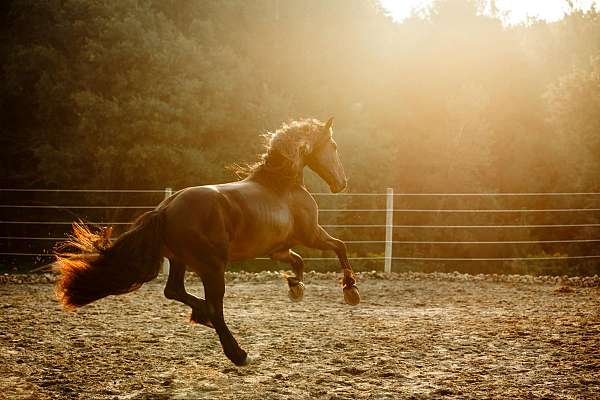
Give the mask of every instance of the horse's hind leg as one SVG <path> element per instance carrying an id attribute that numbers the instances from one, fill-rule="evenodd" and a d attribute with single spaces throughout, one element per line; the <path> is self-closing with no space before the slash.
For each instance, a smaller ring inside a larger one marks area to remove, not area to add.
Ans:
<path id="1" fill-rule="evenodd" d="M 207 305 L 205 301 L 192 295 L 185 290 L 184 280 L 186 268 L 186 265 L 174 259 L 169 259 L 170 264 L 169 273 L 166 286 L 164 290 L 164 294 L 166 298 L 181 302 L 191 307 L 192 311 L 190 321 L 212 327 L 212 325 L 208 316 Z"/>
<path id="2" fill-rule="evenodd" d="M 295 275 L 294 277 L 287 277 L 289 291 L 288 293 L 291 300 L 297 302 L 302 300 L 304 292 L 303 274 L 304 268 L 304 263 L 301 256 L 290 249 L 271 254 L 273 260 L 285 262 L 289 263 Z"/>
<path id="3" fill-rule="evenodd" d="M 224 276 L 225 266 L 225 262 L 216 261 L 204 264 L 204 268 L 198 268 L 197 270 L 200 274 L 205 289 L 206 299 L 208 305 L 209 317 L 219 337 L 225 355 L 235 364 L 239 366 L 248 364 L 247 353 L 240 347 L 227 326 L 224 319 L 223 310 L 223 299 L 225 291 L 225 280 Z"/>

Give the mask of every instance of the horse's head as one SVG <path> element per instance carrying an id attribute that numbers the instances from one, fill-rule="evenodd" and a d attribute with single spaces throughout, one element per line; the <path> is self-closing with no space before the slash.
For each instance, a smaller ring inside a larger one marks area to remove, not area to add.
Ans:
<path id="1" fill-rule="evenodd" d="M 318 134 L 314 144 L 310 153 L 306 155 L 305 159 L 306 165 L 318 174 L 329 186 L 332 192 L 336 193 L 345 189 L 347 185 L 347 181 L 345 173 L 337 151 L 337 145 L 332 136 L 332 126 L 333 118 L 330 118 L 325 124 L 322 129 Z"/>

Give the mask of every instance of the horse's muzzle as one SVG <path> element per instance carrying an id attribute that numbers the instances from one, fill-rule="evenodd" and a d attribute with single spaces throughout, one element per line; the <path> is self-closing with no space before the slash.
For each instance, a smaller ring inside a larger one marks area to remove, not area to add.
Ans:
<path id="1" fill-rule="evenodd" d="M 348 183 L 347 179 L 343 179 L 345 180 L 340 184 L 330 185 L 330 189 L 333 193 L 337 193 L 341 192 L 345 189 L 347 188 L 347 183 Z"/>

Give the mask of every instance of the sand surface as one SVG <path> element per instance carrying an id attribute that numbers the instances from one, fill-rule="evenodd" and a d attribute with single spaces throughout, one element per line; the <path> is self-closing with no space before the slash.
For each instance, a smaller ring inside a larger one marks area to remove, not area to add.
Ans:
<path id="1" fill-rule="evenodd" d="M 257 360 L 248 367 L 237 368 L 223 356 L 216 334 L 208 328 L 188 323 L 189 308 L 164 298 L 160 279 L 129 295 L 104 299 L 73 313 L 64 312 L 54 298 L 52 284 L 0 284 L 0 398 L 17 399 L 74 398 L 113 399 L 298 399 L 495 398 L 598 398 L 600 391 L 600 291 L 599 287 L 563 286 L 546 282 L 495 282 L 487 280 L 451 279 L 423 274 L 391 280 L 363 276 L 359 283 L 363 302 L 355 308 L 342 303 L 342 292 L 333 275 L 308 276 L 303 303 L 290 303 L 284 281 L 275 273 L 256 278 L 249 274 L 239 277 L 230 274 L 225 301 L 226 320 L 239 343 Z M 202 295 L 201 282 L 192 278 L 188 283 L 191 292 Z"/>

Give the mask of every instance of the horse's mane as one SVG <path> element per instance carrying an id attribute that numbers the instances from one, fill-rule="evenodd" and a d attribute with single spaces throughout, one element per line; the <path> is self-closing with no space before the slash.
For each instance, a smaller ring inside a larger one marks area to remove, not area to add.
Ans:
<path id="1" fill-rule="evenodd" d="M 259 155 L 256 163 L 242 165 L 236 164 L 229 167 L 238 177 L 243 177 L 252 175 L 260 171 L 279 172 L 274 169 L 281 169 L 281 162 L 276 167 L 275 163 L 269 162 L 276 158 L 282 158 L 288 161 L 289 166 L 288 170 L 292 170 L 300 161 L 302 150 L 310 152 L 325 124 L 315 118 L 306 118 L 285 123 L 278 129 L 273 132 L 268 132 L 262 135 L 266 140 L 265 147 L 265 152 Z"/>

